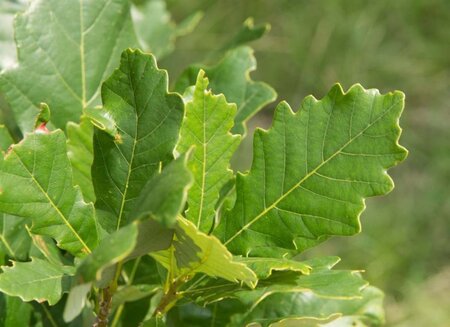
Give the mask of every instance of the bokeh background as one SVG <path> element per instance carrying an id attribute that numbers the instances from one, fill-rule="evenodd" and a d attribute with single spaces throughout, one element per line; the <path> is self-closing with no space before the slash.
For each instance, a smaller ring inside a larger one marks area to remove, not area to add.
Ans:
<path id="1" fill-rule="evenodd" d="M 367 200 L 367 209 L 362 216 L 363 232 L 357 236 L 333 239 L 304 254 L 304 258 L 317 255 L 339 255 L 342 259 L 340 268 L 365 269 L 365 278 L 386 292 L 387 326 L 450 326 L 450 60 L 450 0 L 444 0 L 243 0 L 167 0 L 167 7 L 174 21 L 179 21 L 197 11 L 204 11 L 204 16 L 194 32 L 177 40 L 175 50 L 160 61 L 159 65 L 168 69 L 172 81 L 192 62 L 214 61 L 214 52 L 234 36 L 248 17 L 253 17 L 256 24 L 270 23 L 271 31 L 262 38 L 252 43 L 258 63 L 258 69 L 252 73 L 252 79 L 266 82 L 275 88 L 279 96 L 277 102 L 269 106 L 250 121 L 250 133 L 233 160 L 234 169 L 247 170 L 251 163 L 251 130 L 258 126 L 266 128 L 270 125 L 275 104 L 281 100 L 287 100 L 293 108 L 298 108 L 302 99 L 309 94 L 322 98 L 334 83 L 340 82 L 346 90 L 354 83 L 360 83 L 367 88 L 378 88 L 382 92 L 402 89 L 408 99 L 401 123 L 404 130 L 400 143 L 410 150 L 409 158 L 400 166 L 390 171 L 397 186 L 388 196 Z M 0 4 L 8 2 L 8 12 L 0 13 L 0 57 L 8 61 L 8 54 L 15 54 L 12 38 L 12 17 L 9 12 L 22 9 L 25 0 L 0 0 Z M 0 97 L 0 107 L 7 107 Z M 8 113 L 1 120 L 9 120 Z"/>
<path id="2" fill-rule="evenodd" d="M 247 17 L 253 17 L 256 24 L 270 23 L 271 31 L 261 39 L 252 43 L 258 63 L 258 69 L 252 73 L 253 79 L 267 82 L 275 88 L 279 95 L 278 100 L 287 100 L 293 108 L 298 108 L 302 99 L 309 93 L 322 98 L 335 82 L 340 82 L 346 89 L 356 82 L 367 88 L 377 88 L 384 92 L 401 89 L 406 95 L 406 108 L 400 124 L 404 129 L 400 143 L 409 149 L 410 155 L 404 163 L 390 171 L 396 183 L 394 191 L 385 197 L 369 199 L 362 217 L 363 232 L 356 236 L 328 241 L 304 255 L 339 255 L 342 259 L 340 267 L 366 270 L 365 278 L 386 292 L 387 326 L 450 326 L 450 71 L 450 0 L 378 0 L 374 1 L 344 0 L 168 0 L 168 8 L 176 21 L 197 10 L 204 10 L 205 16 L 193 33 L 178 40 L 175 51 L 162 61 L 162 66 L 169 68 L 173 79 L 190 63 L 204 60 L 207 55 L 233 36 Z M 251 162 L 251 141 L 247 139 L 234 161 L 236 168 L 246 170 Z M 250 126 L 270 126 L 274 104 L 258 115 L 250 122 Z"/>

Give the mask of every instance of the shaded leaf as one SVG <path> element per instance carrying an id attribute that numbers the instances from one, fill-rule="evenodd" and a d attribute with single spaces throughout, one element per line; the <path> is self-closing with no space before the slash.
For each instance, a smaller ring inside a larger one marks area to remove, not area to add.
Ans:
<path id="1" fill-rule="evenodd" d="M 383 293 L 374 287 L 368 287 L 362 291 L 361 297 L 349 299 L 331 299 L 318 296 L 310 292 L 305 292 L 277 293 L 266 296 L 259 301 L 252 303 L 246 303 L 250 308 L 246 313 L 233 315 L 229 326 L 244 326 L 250 323 L 258 323 L 262 326 L 275 326 L 279 327 L 288 326 L 332 326 L 380 326 L 384 321 L 384 316 L 382 308 Z"/>
<path id="2" fill-rule="evenodd" d="M 122 228 L 103 239 L 95 250 L 80 263 L 77 270 L 77 274 L 81 283 L 87 283 L 101 280 L 103 272 L 108 268 L 113 266 L 118 262 L 135 258 L 149 253 L 166 249 L 170 246 L 173 235 L 173 231 L 163 227 L 151 219 L 141 221 L 136 221 Z"/>
<path id="3" fill-rule="evenodd" d="M 176 84 L 176 90 L 181 93 L 190 86 L 195 84 L 199 70 L 203 69 L 208 77 L 210 82 L 210 87 L 215 94 L 223 93 L 229 103 L 235 103 L 237 106 L 237 113 L 235 117 L 235 123 L 232 132 L 241 134 L 245 134 L 245 122 L 254 115 L 266 105 L 276 99 L 276 92 L 268 85 L 262 82 L 255 82 L 250 79 L 250 73 L 256 69 L 256 61 L 251 48 L 245 46 L 234 49 L 228 52 L 225 56 L 217 65 L 210 67 L 205 67 L 201 65 L 195 65 L 190 67 L 183 72 Z"/>
<path id="4" fill-rule="evenodd" d="M 242 281 L 253 288 L 257 281 L 256 275 L 245 264 L 235 261 L 224 245 L 222 245 L 218 239 L 198 231 L 193 223 L 185 219 L 180 217 L 175 228 L 175 234 L 173 242 L 173 248 L 166 251 L 150 254 L 176 277 L 185 276 L 192 276 L 198 273 L 203 273 L 213 277 L 219 277 L 234 282 Z"/>
<path id="5" fill-rule="evenodd" d="M 9 214 L 31 219 L 32 223 L 31 231 L 38 234 L 47 235 L 55 239 L 59 247 L 68 251 L 77 256 L 81 256 L 91 252 L 97 243 L 97 230 L 93 206 L 84 202 L 78 188 L 72 185 L 72 174 L 69 160 L 67 156 L 65 135 L 60 129 L 48 134 L 28 134 L 23 141 L 12 146 L 10 152 L 0 161 L 0 211 Z"/>
<path id="6" fill-rule="evenodd" d="M 24 303 L 20 298 L 8 296 L 4 294 L 0 294 L 0 326 L 9 327 L 30 326 L 30 322 L 31 314 L 34 308 L 28 303 Z"/>
<path id="7" fill-rule="evenodd" d="M 222 222 L 216 230 L 219 237 L 233 253 L 254 256 L 268 256 L 281 257 L 287 254 L 294 255 L 316 244 L 330 235 L 352 235 L 360 231 L 359 217 L 364 208 L 364 198 L 387 193 L 393 188 L 393 182 L 386 173 L 386 169 L 396 165 L 406 157 L 407 151 L 397 143 L 401 129 L 397 123 L 404 106 L 404 93 L 398 92 L 382 95 L 376 90 L 366 90 L 356 84 L 346 93 L 336 84 L 325 98 L 319 101 L 310 96 L 305 99 L 300 110 L 295 114 L 285 102 L 277 107 L 272 128 L 268 131 L 259 130 L 255 133 L 253 164 L 249 174 L 237 176 L 237 198 L 235 207 L 222 218 Z"/>
<path id="8" fill-rule="evenodd" d="M 0 86 L 12 108 L 22 131 L 30 131 L 32 127 L 32 120 L 40 103 L 45 102 L 52 108 L 53 122 L 57 128 L 65 128 L 67 121 L 78 121 L 83 109 L 99 103 L 98 89 L 104 78 L 116 66 L 120 51 L 124 48 L 136 45 L 129 9 L 130 3 L 126 0 L 70 1 L 48 0 L 35 0 L 24 13 L 18 15 L 15 21 L 15 34 L 18 51 L 19 64 L 17 68 L 11 69 L 0 75 Z"/>
<path id="9" fill-rule="evenodd" d="M 2 252 L 12 259 L 19 260 L 27 260 L 31 244 L 31 239 L 27 232 L 26 227 L 25 229 L 27 223 L 30 223 L 30 220 L 26 218 L 18 217 L 2 213 L 0 213 L 0 248 Z"/>
<path id="10" fill-rule="evenodd" d="M 184 106 L 180 95 L 167 92 L 167 72 L 157 68 L 154 57 L 143 53 L 138 50 L 125 50 L 122 55 L 120 68 L 102 85 L 102 97 L 105 109 L 116 123 L 120 138 L 114 139 L 103 131 L 96 129 L 94 139 L 94 161 L 92 171 L 93 182 L 97 198 L 96 207 L 111 212 L 117 219 L 114 223 L 116 229 L 124 225 L 131 219 L 130 212 L 147 181 L 159 171 L 160 165 L 165 166 L 173 157 L 172 153 L 178 137 L 178 132 L 183 115 Z"/>
<path id="11" fill-rule="evenodd" d="M 340 260 L 336 257 L 325 257 L 297 263 L 303 265 L 303 267 L 309 267 L 310 271 L 306 274 L 292 264 L 293 270 L 283 270 L 277 271 L 274 269 L 270 272 L 268 268 L 256 270 L 262 276 L 267 276 L 269 272 L 271 273 L 267 278 L 259 280 L 256 289 L 252 290 L 223 280 L 209 280 L 199 283 L 194 287 L 190 287 L 183 294 L 197 303 L 204 305 L 221 300 L 225 298 L 237 298 L 243 300 L 247 299 L 249 303 L 266 294 L 290 292 L 304 292 L 308 291 L 312 292 L 318 296 L 332 298 L 350 298 L 359 297 L 361 289 L 367 286 L 367 282 L 360 277 L 357 271 L 343 270 L 332 270 L 333 266 Z"/>
<path id="12" fill-rule="evenodd" d="M 180 132 L 180 138 L 176 149 L 183 154 L 195 145 L 193 157 L 188 166 L 193 174 L 195 182 L 189 191 L 188 199 L 189 209 L 186 214 L 187 219 L 193 222 L 200 231 L 208 232 L 213 225 L 215 214 L 215 205 L 218 199 L 221 188 L 232 178 L 233 174 L 229 167 L 229 162 L 240 141 L 240 136 L 231 135 L 230 131 L 236 111 L 236 106 L 228 104 L 223 95 L 213 95 L 208 89 L 208 79 L 204 77 L 204 73 L 201 69 L 198 76 L 192 101 L 186 103 L 186 112 Z"/>
<path id="13" fill-rule="evenodd" d="M 2 125 L 0 125 L 0 150 L 5 152 L 8 150 L 9 146 L 13 144 L 15 142 L 14 141 L 6 126 Z"/>
<path id="14" fill-rule="evenodd" d="M 159 59 L 173 51 L 176 38 L 191 32 L 202 18 L 203 15 L 200 11 L 195 13 L 181 22 L 179 26 L 173 21 L 170 14 L 167 10 L 165 0 L 152 0 L 133 6 L 131 12 L 135 31 L 140 44 L 143 49 L 153 53 Z"/>
<path id="15" fill-rule="evenodd" d="M 113 300 L 112 307 L 113 309 L 126 302 L 131 302 L 139 300 L 143 298 L 151 295 L 155 293 L 161 289 L 161 285 L 134 284 L 136 285 L 126 285 L 118 288 L 118 289 L 114 295 Z"/>
<path id="16" fill-rule="evenodd" d="M 267 33 L 271 29 L 270 24 L 254 25 L 254 20 L 251 16 L 244 21 L 244 22 L 242 27 L 234 37 L 223 47 L 221 51 L 229 50 L 249 43 L 259 39 Z"/>
<path id="17" fill-rule="evenodd" d="M 166 325 L 164 321 L 163 317 L 157 316 L 143 322 L 139 327 L 165 327 Z"/>
<path id="18" fill-rule="evenodd" d="M 3 273 L 0 276 L 0 291 L 12 296 L 18 296 L 24 301 L 29 301 L 34 300 L 40 302 L 47 301 L 51 306 L 59 301 L 64 292 L 68 291 L 70 284 L 70 279 L 67 274 L 73 273 L 71 267 L 65 267 L 53 264 L 49 262 L 40 259 L 32 258 L 31 262 L 14 262 L 12 267 L 2 266 Z"/>
<path id="19" fill-rule="evenodd" d="M 153 176 L 144 187 L 136 203 L 133 213 L 133 218 L 151 217 L 165 226 L 170 227 L 174 225 L 176 220 L 177 215 L 181 212 L 185 205 L 188 191 L 192 184 L 192 176 L 187 166 L 187 163 L 190 155 L 188 153 L 183 155 L 171 162 L 159 173 Z"/>

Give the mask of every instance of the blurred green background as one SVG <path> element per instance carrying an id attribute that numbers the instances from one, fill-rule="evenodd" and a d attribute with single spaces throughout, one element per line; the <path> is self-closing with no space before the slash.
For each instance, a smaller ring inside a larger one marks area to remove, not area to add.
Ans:
<path id="1" fill-rule="evenodd" d="M 401 124 L 404 130 L 400 143 L 410 150 L 409 158 L 401 166 L 390 171 L 396 183 L 396 189 L 388 196 L 367 200 L 367 209 L 362 216 L 363 233 L 353 237 L 333 239 L 306 253 L 304 257 L 319 255 L 338 255 L 342 257 L 341 268 L 365 269 L 365 278 L 386 292 L 387 326 L 450 326 L 450 74 L 450 0 L 378 0 L 374 1 L 340 0 L 167 0 L 168 8 L 176 22 L 199 10 L 206 13 L 194 32 L 177 40 L 175 51 L 161 60 L 159 65 L 168 69 L 172 82 L 191 62 L 203 62 L 212 53 L 233 37 L 247 18 L 252 16 L 257 24 L 270 23 L 271 31 L 261 39 L 252 43 L 258 63 L 258 69 L 252 73 L 253 80 L 261 80 L 273 86 L 279 94 L 278 100 L 250 121 L 251 130 L 256 126 L 269 127 L 274 107 L 279 100 L 287 100 L 293 108 L 298 108 L 302 99 L 309 93 L 322 98 L 334 83 L 339 82 L 347 89 L 354 83 L 360 83 L 367 88 L 377 88 L 381 91 L 401 90 L 406 93 L 407 101 Z M 12 16 L 0 14 L 0 55 L 7 62 L 0 62 L 0 67 L 12 60 L 1 52 L 12 54 Z M 234 159 L 235 169 L 247 170 L 251 163 L 251 131 Z M 9 3 L 9 9 L 14 12 L 24 0 L 1 0 Z"/>
<path id="2" fill-rule="evenodd" d="M 404 130 L 400 143 L 411 151 L 407 161 L 390 172 L 396 183 L 396 189 L 388 196 L 367 200 L 367 209 L 362 216 L 363 233 L 347 238 L 335 238 L 304 255 L 338 255 L 342 257 L 340 267 L 366 270 L 364 277 L 386 292 L 387 322 L 389 326 L 450 326 L 450 52 L 450 0 L 385 0 L 369 1 L 347 0 L 220 0 L 168 0 L 168 7 L 176 21 L 197 10 L 205 11 L 205 16 L 193 33 L 177 41 L 175 51 L 163 60 L 161 65 L 170 69 L 172 80 L 190 63 L 204 60 L 206 51 L 208 54 L 233 36 L 247 17 L 253 16 L 256 24 L 271 23 L 271 32 L 253 44 L 259 68 L 252 75 L 253 79 L 267 82 L 275 88 L 279 95 L 278 100 L 287 100 L 293 108 L 298 108 L 302 99 L 309 93 L 321 98 L 335 82 L 341 82 L 345 89 L 357 82 L 368 88 L 377 88 L 381 91 L 401 90 L 406 94 L 407 104 L 401 123 Z M 247 169 L 251 163 L 250 152 L 251 142 L 246 141 L 235 159 L 235 165 L 241 169 Z M 251 126 L 270 126 L 274 104 L 251 120 Z"/>

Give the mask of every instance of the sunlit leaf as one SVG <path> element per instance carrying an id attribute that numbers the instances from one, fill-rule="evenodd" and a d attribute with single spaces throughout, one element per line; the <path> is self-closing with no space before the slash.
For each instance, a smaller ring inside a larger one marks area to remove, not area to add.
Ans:
<path id="1" fill-rule="evenodd" d="M 32 223 L 31 232 L 51 236 L 57 241 L 59 247 L 68 251 L 77 256 L 82 256 L 90 252 L 97 244 L 97 226 L 95 218 L 93 205 L 85 203 L 78 188 L 72 185 L 72 176 L 70 163 L 67 155 L 65 134 L 60 130 L 48 134 L 36 133 L 28 134 L 23 141 L 12 146 L 10 151 L 0 161 L 0 210 L 5 213 L 31 219 Z"/>
<path id="2" fill-rule="evenodd" d="M 211 67 L 207 67 L 200 65 L 194 65 L 185 70 L 177 82 L 176 90 L 182 94 L 188 86 L 195 85 L 199 70 L 203 69 L 208 77 L 210 82 L 210 87 L 215 94 L 223 93 L 229 103 L 234 103 L 238 106 L 234 126 L 232 130 L 234 133 L 245 134 L 245 122 L 254 115 L 266 105 L 276 99 L 276 92 L 268 85 L 262 82 L 256 82 L 250 79 L 250 73 L 256 69 L 256 61 L 251 48 L 243 46 L 230 50 L 217 65 Z"/>
<path id="3" fill-rule="evenodd" d="M 236 184 L 237 196 L 235 207 L 222 218 L 216 234 L 234 254 L 281 257 L 287 254 L 294 255 L 316 244 L 330 235 L 352 235 L 360 231 L 359 217 L 365 206 L 364 199 L 371 196 L 386 194 L 393 188 L 393 183 L 385 170 L 396 165 L 406 157 L 407 151 L 397 143 L 401 129 L 397 123 L 404 106 L 404 95 L 400 91 L 380 96 L 377 90 L 366 90 L 356 84 L 346 93 L 336 84 L 325 98 L 319 101 L 310 96 L 306 98 L 298 112 L 294 113 L 286 103 L 281 103 L 277 108 L 272 128 L 267 131 L 257 130 L 254 139 L 254 156 L 252 168 L 247 175 L 238 175 Z"/>
<path id="4" fill-rule="evenodd" d="M 185 216 L 196 225 L 198 229 L 207 233 L 213 225 L 215 216 L 215 208 L 221 188 L 232 178 L 233 174 L 229 167 L 229 162 L 240 141 L 240 137 L 231 134 L 236 107 L 227 103 L 223 95 L 213 95 L 208 89 L 208 79 L 204 77 L 204 72 L 200 71 L 197 79 L 192 101 L 186 103 L 186 112 L 180 132 L 180 138 L 176 149 L 183 154 L 194 145 L 193 160 L 190 161 L 189 166 L 195 181 L 189 192 L 188 200 L 189 208 Z"/>

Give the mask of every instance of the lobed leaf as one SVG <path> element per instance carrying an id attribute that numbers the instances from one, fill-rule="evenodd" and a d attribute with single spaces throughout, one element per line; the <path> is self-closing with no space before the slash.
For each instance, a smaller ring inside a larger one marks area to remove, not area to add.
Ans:
<path id="1" fill-rule="evenodd" d="M 240 314 L 236 314 L 231 317 L 231 323 L 227 326 L 246 326 L 251 323 L 259 323 L 262 327 L 269 326 L 277 327 L 288 326 L 333 326 L 378 326 L 382 325 L 384 318 L 382 307 L 383 293 L 374 287 L 368 287 L 362 291 L 362 296 L 358 298 L 346 299 L 331 299 L 318 296 L 310 292 L 300 292 L 280 293 L 270 294 L 253 303 L 249 303 L 250 309 L 244 313 Z"/>
<path id="2" fill-rule="evenodd" d="M 397 143 L 401 130 L 397 122 L 404 106 L 404 95 L 400 91 L 380 96 L 377 90 L 366 90 L 356 84 L 345 94 L 337 84 L 324 99 L 319 101 L 310 96 L 305 99 L 300 110 L 295 114 L 285 102 L 277 107 L 272 128 L 268 131 L 257 130 L 254 140 L 254 158 L 251 170 L 247 175 L 238 175 L 236 185 L 237 197 L 234 209 L 226 213 L 215 232 L 232 253 L 255 256 L 281 257 L 299 253 L 332 235 L 351 235 L 360 231 L 359 217 L 365 206 L 364 198 L 387 193 L 393 188 L 393 182 L 386 173 L 386 169 L 396 165 L 406 157 L 407 151 Z"/>
<path id="3" fill-rule="evenodd" d="M 0 211 L 12 215 L 29 218 L 33 222 L 31 232 L 50 236 L 56 240 L 59 247 L 68 251 L 77 256 L 82 256 L 90 252 L 97 244 L 97 227 L 93 205 L 85 203 L 82 198 L 80 190 L 72 185 L 72 174 L 69 160 L 67 155 L 65 134 L 60 130 L 46 134 L 35 133 L 29 134 L 19 143 L 12 146 L 10 150 L 0 162 Z"/>
<path id="4" fill-rule="evenodd" d="M 180 217 L 176 226 L 174 239 L 172 244 L 173 248 L 169 250 L 150 254 L 176 277 L 189 277 L 193 276 L 197 273 L 203 273 L 209 276 L 222 278 L 233 282 L 242 281 L 252 287 L 256 285 L 257 279 L 256 275 L 245 264 L 235 261 L 224 245 L 222 245 L 218 239 L 198 231 L 193 223 L 185 219 Z"/>
<path id="5" fill-rule="evenodd" d="M 40 103 L 45 101 L 53 110 L 53 122 L 57 128 L 65 128 L 67 121 L 78 121 L 83 109 L 99 103 L 99 86 L 116 65 L 121 49 L 137 45 L 130 16 L 129 0 L 78 0 L 70 1 L 48 0 L 36 0 L 31 3 L 26 12 L 17 16 L 15 22 L 15 34 L 18 51 L 19 66 L 6 71 L 0 75 L 0 88 L 10 105 L 23 132 L 32 131 L 33 118 Z"/>
<path id="6" fill-rule="evenodd" d="M 29 301 L 34 300 L 38 302 L 42 302 L 46 301 L 51 305 L 57 303 L 62 296 L 64 292 L 67 292 L 70 286 L 70 279 L 67 274 L 73 273 L 70 267 L 65 267 L 53 264 L 44 260 L 34 258 L 29 262 L 14 262 L 12 267 L 2 266 L 3 272 L 0 276 L 0 291 L 11 296 L 18 296 L 24 301 Z"/>
<path id="7" fill-rule="evenodd" d="M 213 95 L 208 89 L 208 79 L 204 77 L 204 71 L 200 70 L 198 75 L 192 100 L 186 104 L 186 112 L 180 132 L 180 136 L 177 146 L 179 152 L 184 153 L 194 146 L 193 160 L 190 161 L 189 166 L 194 178 L 194 183 L 189 191 L 188 200 L 189 208 L 186 214 L 186 218 L 194 223 L 200 231 L 208 232 L 214 224 L 215 208 L 222 187 L 234 176 L 229 167 L 229 162 L 240 141 L 240 137 L 229 132 L 233 125 L 233 121 L 236 111 L 236 106 L 228 104 L 223 95 Z"/>
<path id="8" fill-rule="evenodd" d="M 157 69 L 154 57 L 143 53 L 138 50 L 130 50 L 123 51 L 120 68 L 102 85 L 102 97 L 105 109 L 115 122 L 120 137 L 114 139 L 104 131 L 96 130 L 94 137 L 94 159 L 92 171 L 92 176 L 97 199 L 96 207 L 110 212 L 117 218 L 113 223 L 117 229 L 130 221 L 131 210 L 134 206 L 143 188 L 149 179 L 159 171 L 161 163 L 164 167 L 173 157 L 172 153 L 178 137 L 178 133 L 183 115 L 184 106 L 180 95 L 167 92 L 168 84 L 166 71 Z"/>
<path id="9" fill-rule="evenodd" d="M 175 87 L 178 92 L 183 93 L 190 86 L 195 84 L 199 70 L 203 69 L 208 77 L 212 91 L 217 94 L 223 93 L 229 102 L 237 104 L 237 112 L 234 121 L 233 133 L 245 134 L 245 123 L 249 119 L 265 106 L 276 99 L 276 92 L 268 85 L 262 82 L 255 82 L 250 79 L 250 72 L 256 69 L 256 61 L 251 48 L 243 46 L 229 51 L 221 61 L 217 65 L 210 67 L 205 67 L 201 65 L 194 65 L 185 70 L 177 82 Z"/>

